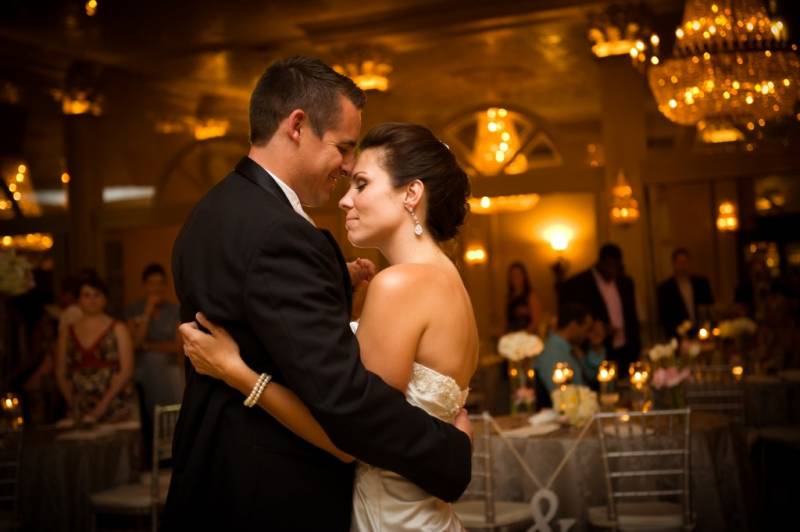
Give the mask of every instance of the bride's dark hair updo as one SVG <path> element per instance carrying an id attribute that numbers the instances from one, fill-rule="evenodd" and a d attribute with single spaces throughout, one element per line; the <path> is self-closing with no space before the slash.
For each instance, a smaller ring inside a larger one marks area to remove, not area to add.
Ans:
<path id="1" fill-rule="evenodd" d="M 454 238 L 463 222 L 468 211 L 468 198 L 470 194 L 470 184 L 467 176 L 458 164 L 450 149 L 443 143 L 428 129 L 420 125 L 405 123 L 384 123 L 373 127 L 362 140 L 359 146 L 362 151 L 371 148 L 379 148 L 385 150 L 378 162 L 389 175 L 395 187 L 400 188 L 417 179 L 424 183 L 427 199 L 426 225 L 435 240 L 441 242 Z"/>

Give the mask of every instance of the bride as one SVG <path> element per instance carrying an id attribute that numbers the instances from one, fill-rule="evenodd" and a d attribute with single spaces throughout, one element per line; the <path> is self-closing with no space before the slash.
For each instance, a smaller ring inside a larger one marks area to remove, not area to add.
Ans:
<path id="1" fill-rule="evenodd" d="M 406 395 L 408 401 L 431 415 L 451 423 L 463 406 L 478 357 L 478 337 L 471 301 L 456 268 L 437 244 L 455 237 L 467 211 L 468 179 L 448 148 L 426 128 L 412 124 L 391 123 L 375 126 L 360 143 L 361 153 L 354 168 L 349 189 L 338 205 L 346 212 L 346 227 L 349 241 L 358 248 L 378 248 L 390 265 L 371 280 L 357 331 L 361 357 L 366 368 Z M 432 496 L 398 474 L 358 462 L 353 497 L 352 529 L 360 531 L 439 531 L 464 530 L 451 506 Z M 243 362 L 237 345 L 227 333 L 198 313 L 197 319 L 211 334 L 202 333 L 195 323 L 180 326 L 186 353 L 198 372 L 222 380 L 247 396 L 258 375 Z M 258 404 L 293 432 L 346 462 L 354 459 L 335 446 L 293 391 L 273 382 L 264 389 Z"/>

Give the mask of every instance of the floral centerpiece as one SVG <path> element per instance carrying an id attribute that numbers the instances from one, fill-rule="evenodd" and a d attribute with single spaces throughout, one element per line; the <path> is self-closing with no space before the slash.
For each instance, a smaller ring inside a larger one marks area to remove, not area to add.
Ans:
<path id="1" fill-rule="evenodd" d="M 555 389 L 551 394 L 554 407 L 561 411 L 571 425 L 577 427 L 581 427 L 587 422 L 591 420 L 595 413 L 599 410 L 599 406 L 596 393 L 592 391 L 586 386 L 569 384 Z"/>
<path id="2" fill-rule="evenodd" d="M 23 257 L 18 256 L 13 250 L 9 251 L 0 251 L 0 294 L 12 296 L 19 295 L 31 289 L 34 285 L 31 271 L 32 265 Z"/>
<path id="3" fill-rule="evenodd" d="M 672 339 L 668 344 L 656 344 L 649 350 L 648 355 L 653 368 L 651 384 L 656 391 L 656 402 L 668 407 L 677 407 L 683 404 L 683 391 L 681 385 L 691 377 L 691 371 L 690 367 L 694 360 L 702 351 L 700 343 L 689 340 L 684 340 L 679 344 L 678 339 Z"/>
<path id="4" fill-rule="evenodd" d="M 9 327 L 9 320 L 6 314 L 6 297 L 23 294 L 34 286 L 30 263 L 23 257 L 18 256 L 14 250 L 0 250 L 0 390 L 5 385 L 7 376 L 7 367 L 6 354 L 10 352 L 9 347 L 10 338 L 8 333 Z"/>
<path id="5" fill-rule="evenodd" d="M 543 351 L 543 343 L 539 337 L 524 331 L 519 331 L 506 334 L 501 337 L 498 343 L 498 353 L 503 357 L 509 360 L 509 375 L 511 386 L 511 405 L 512 413 L 532 410 L 535 397 L 533 382 L 535 374 L 532 364 L 533 357 L 537 356 Z"/>

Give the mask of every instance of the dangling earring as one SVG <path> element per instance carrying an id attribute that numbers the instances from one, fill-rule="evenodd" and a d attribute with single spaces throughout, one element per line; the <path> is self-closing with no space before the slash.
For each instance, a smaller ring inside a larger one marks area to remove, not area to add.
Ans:
<path id="1" fill-rule="evenodd" d="M 414 233 L 417 237 L 421 237 L 423 233 L 423 228 L 420 222 L 415 213 L 414 209 L 409 207 L 408 212 L 410 213 L 415 224 L 414 227 Z"/>

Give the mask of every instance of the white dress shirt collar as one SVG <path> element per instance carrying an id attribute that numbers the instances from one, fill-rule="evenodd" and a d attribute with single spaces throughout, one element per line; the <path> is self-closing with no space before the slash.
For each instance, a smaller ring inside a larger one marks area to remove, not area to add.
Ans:
<path id="1" fill-rule="evenodd" d="M 316 224 L 304 210 L 299 198 L 296 192 L 273 172 L 265 168 L 263 169 L 271 176 L 281 189 L 286 196 L 295 212 L 296 212 L 310 223 L 316 227 Z"/>

